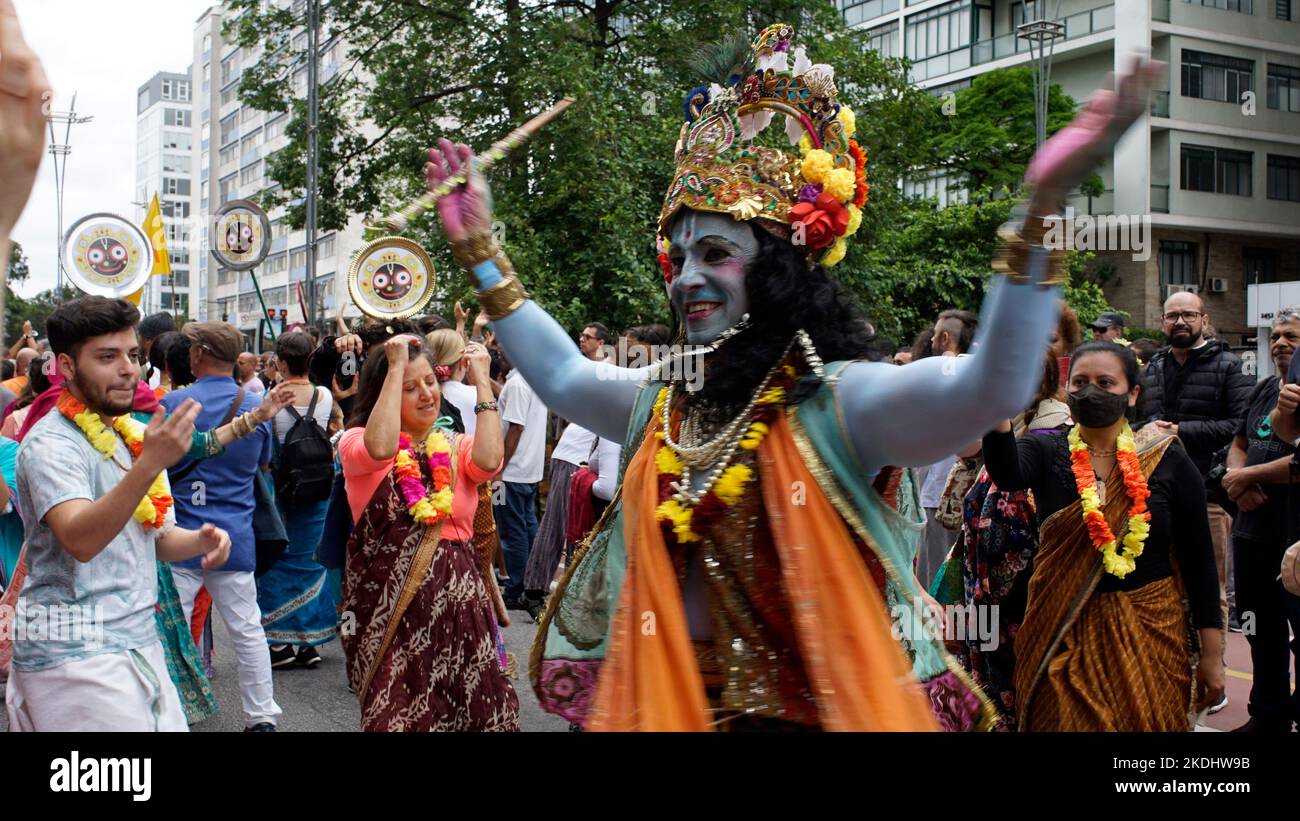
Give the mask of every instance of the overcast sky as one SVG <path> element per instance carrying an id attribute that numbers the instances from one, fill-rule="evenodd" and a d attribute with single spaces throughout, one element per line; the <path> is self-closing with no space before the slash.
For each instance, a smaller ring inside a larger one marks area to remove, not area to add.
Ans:
<path id="1" fill-rule="evenodd" d="M 78 114 L 93 115 L 94 121 L 72 127 L 64 197 L 65 231 L 80 215 L 106 210 L 133 220 L 137 89 L 159 71 L 185 72 L 192 61 L 194 22 L 215 0 L 14 0 L 27 41 L 39 54 L 54 90 L 54 110 L 66 110 L 75 91 Z M 31 197 L 12 237 L 22 245 L 31 265 L 31 277 L 17 292 L 26 297 L 54 286 L 57 267 L 57 215 L 52 157 L 46 154 Z M 62 127 L 56 125 L 56 136 L 62 141 Z"/>

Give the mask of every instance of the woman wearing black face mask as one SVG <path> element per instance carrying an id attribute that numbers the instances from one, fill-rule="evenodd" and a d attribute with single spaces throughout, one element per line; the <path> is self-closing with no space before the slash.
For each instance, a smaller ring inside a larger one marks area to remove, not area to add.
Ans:
<path id="1" fill-rule="evenodd" d="M 1069 407 L 1077 425 L 1071 432 L 1015 439 L 1008 430 L 993 431 L 983 441 L 988 473 L 1002 490 L 1032 489 L 1040 525 L 1040 545 L 1034 561 L 1025 616 L 1016 641 L 1015 700 L 1021 731 L 1187 731 L 1189 709 L 1202 710 L 1219 700 L 1224 682 L 1217 572 L 1204 505 L 1204 488 L 1200 474 L 1177 440 L 1151 427 L 1132 435 L 1126 418 L 1139 393 L 1137 361 L 1130 350 L 1113 342 L 1088 343 L 1074 351 L 1067 387 Z M 1183 600 L 1185 587 L 1201 646 L 1194 692 Z"/>

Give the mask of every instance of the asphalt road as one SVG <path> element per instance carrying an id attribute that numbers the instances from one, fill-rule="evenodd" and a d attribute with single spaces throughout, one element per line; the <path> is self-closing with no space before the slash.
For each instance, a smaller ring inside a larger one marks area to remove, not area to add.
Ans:
<path id="1" fill-rule="evenodd" d="M 318 648 L 324 661 L 314 669 L 289 668 L 273 671 L 275 697 L 283 712 L 277 728 L 282 732 L 359 732 L 359 710 L 356 696 L 348 691 L 342 647 L 337 640 Z M 213 685 L 221 708 L 217 715 L 191 728 L 193 732 L 240 732 L 245 726 L 238 690 L 238 671 L 231 644 L 221 620 L 217 616 L 214 630 L 215 644 Z M 526 679 L 526 659 L 536 627 L 524 611 L 511 611 L 512 625 L 505 630 L 507 646 L 519 660 L 518 678 L 513 682 L 519 697 L 521 710 L 520 722 L 522 731 L 564 732 L 568 730 L 568 722 L 541 710 Z"/>

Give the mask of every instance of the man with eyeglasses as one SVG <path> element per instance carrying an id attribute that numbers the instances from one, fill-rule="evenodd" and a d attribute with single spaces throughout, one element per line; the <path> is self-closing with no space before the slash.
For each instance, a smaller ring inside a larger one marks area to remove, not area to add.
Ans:
<path id="1" fill-rule="evenodd" d="M 605 358 L 605 347 L 610 345 L 612 337 L 607 327 L 599 322 L 593 322 L 585 326 L 578 338 L 579 347 L 584 356 L 595 361 L 599 361 Z"/>
<path id="2" fill-rule="evenodd" d="M 1169 346 L 1154 354 L 1143 373 L 1139 420 L 1156 425 L 1177 436 L 1203 475 L 1209 472 L 1214 454 L 1229 445 L 1247 412 L 1254 380 L 1242 372 L 1242 363 L 1224 340 L 1206 340 L 1206 329 L 1210 319 L 1198 294 L 1182 292 L 1171 295 L 1163 307 L 1162 329 Z M 1228 622 L 1226 552 L 1230 547 L 1231 517 L 1220 505 L 1212 501 L 1206 506 L 1220 578 L 1220 601 L 1225 629 Z M 1213 714 L 1227 705 L 1226 694 L 1221 702 L 1210 709 Z"/>

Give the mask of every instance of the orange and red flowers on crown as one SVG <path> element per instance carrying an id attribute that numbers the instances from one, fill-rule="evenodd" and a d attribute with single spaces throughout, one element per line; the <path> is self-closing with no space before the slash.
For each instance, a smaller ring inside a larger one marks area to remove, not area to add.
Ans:
<path id="1" fill-rule="evenodd" d="M 827 247 L 846 234 L 850 218 L 848 211 L 831 193 L 822 191 L 810 202 L 805 199 L 791 208 L 790 215 L 792 223 L 802 224 L 804 232 L 804 242 L 811 249 L 815 250 Z M 804 187 L 804 192 L 817 188 L 818 186 L 809 185 Z"/>

